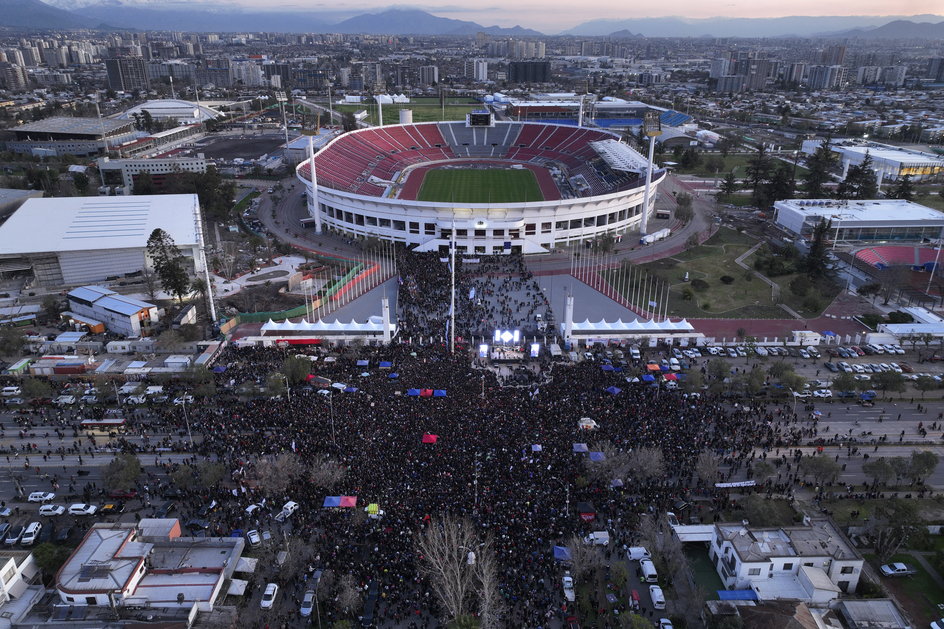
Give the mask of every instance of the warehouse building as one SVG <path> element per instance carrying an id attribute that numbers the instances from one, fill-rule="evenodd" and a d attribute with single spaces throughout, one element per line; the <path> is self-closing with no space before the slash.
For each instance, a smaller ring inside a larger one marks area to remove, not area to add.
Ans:
<path id="1" fill-rule="evenodd" d="M 96 155 L 108 148 L 113 148 L 122 143 L 133 141 L 136 136 L 132 121 L 94 118 L 66 117 L 53 117 L 12 128 L 15 138 L 7 143 L 8 150 L 18 153 L 39 156 L 51 156 L 74 155 L 79 156 Z"/>
<path id="2" fill-rule="evenodd" d="M 67 317 L 89 328 L 90 332 L 97 333 L 107 331 L 128 337 L 138 337 L 146 335 L 151 324 L 159 320 L 158 308 L 153 304 L 120 294 L 100 286 L 82 286 L 68 292 L 69 311 L 62 313 L 62 317 Z"/>
<path id="3" fill-rule="evenodd" d="M 849 167 L 863 164 L 867 154 L 872 161 L 872 165 L 879 185 L 886 181 L 895 181 L 908 174 L 914 182 L 939 181 L 944 170 L 944 157 L 925 152 L 872 142 L 840 140 L 831 144 L 831 150 L 837 158 L 842 178 L 846 177 Z M 810 156 L 821 146 L 822 140 L 803 140 L 802 152 Z"/>
<path id="4" fill-rule="evenodd" d="M 79 197 L 28 199 L 0 228 L 0 272 L 30 272 L 38 284 L 49 287 L 72 286 L 100 283 L 140 274 L 146 263 L 145 253 L 147 241 L 154 229 L 160 228 L 168 233 L 189 263 L 190 273 L 206 275 L 206 268 L 200 210 L 196 194 L 102 197 Z"/>
<path id="5" fill-rule="evenodd" d="M 96 161 L 105 185 L 123 185 L 128 191 L 133 190 L 135 182 L 140 174 L 147 173 L 151 176 L 152 183 L 157 188 L 162 188 L 169 174 L 171 176 L 184 172 L 199 173 L 206 173 L 207 163 L 203 153 L 199 153 L 195 156 L 185 155 L 161 158 L 147 158 L 111 159 L 103 156 Z"/>
<path id="6" fill-rule="evenodd" d="M 837 200 L 833 199 L 809 200 L 792 199 L 774 202 L 775 222 L 787 231 L 804 239 L 809 239 L 815 227 L 822 219 L 831 222 L 829 239 L 838 242 L 870 242 L 895 241 L 920 242 L 925 239 L 939 239 L 944 229 L 944 212 L 915 203 L 896 199 L 864 200 Z"/>

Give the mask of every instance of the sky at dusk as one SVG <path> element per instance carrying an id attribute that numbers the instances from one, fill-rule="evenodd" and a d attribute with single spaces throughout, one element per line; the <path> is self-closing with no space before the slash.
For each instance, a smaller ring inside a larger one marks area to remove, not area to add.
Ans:
<path id="1" fill-rule="evenodd" d="M 693 18 L 734 17 L 831 16 L 856 15 L 901 15 L 939 14 L 944 12 L 943 0 L 905 0 L 899 3 L 886 0 L 792 0 L 788 3 L 769 0 L 737 0 L 727 1 L 673 0 L 668 11 L 663 3 L 651 2 L 634 3 L 623 0 L 596 0 L 590 3 L 576 2 L 572 0 L 515 0 L 510 3 L 485 1 L 478 3 L 447 1 L 437 4 L 427 2 L 395 4 L 422 9 L 439 16 L 474 21 L 484 25 L 512 26 L 518 24 L 552 34 L 593 19 L 626 19 L 634 17 L 658 17 L 675 16 Z M 381 0 L 363 0 L 355 4 L 322 2 L 303 3 L 256 0 L 231 0 L 231 4 L 238 4 L 248 8 L 274 9 L 276 6 L 301 10 L 351 13 L 377 12 L 390 8 L 392 3 Z"/>

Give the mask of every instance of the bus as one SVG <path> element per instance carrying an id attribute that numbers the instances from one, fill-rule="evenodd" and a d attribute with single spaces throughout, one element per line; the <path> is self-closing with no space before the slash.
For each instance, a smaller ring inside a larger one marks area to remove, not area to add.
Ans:
<path id="1" fill-rule="evenodd" d="M 125 432 L 126 422 L 125 418 L 115 417 L 107 417 L 100 419 L 83 419 L 80 423 L 81 429 L 106 433 L 117 432 Z"/>

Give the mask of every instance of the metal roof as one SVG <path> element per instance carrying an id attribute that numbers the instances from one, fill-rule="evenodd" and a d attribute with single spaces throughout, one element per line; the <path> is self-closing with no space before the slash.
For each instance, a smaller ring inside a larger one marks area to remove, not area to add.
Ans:
<path id="1" fill-rule="evenodd" d="M 145 247 L 148 238 L 155 228 L 161 228 L 171 236 L 178 247 L 189 247 L 197 244 L 196 220 L 199 210 L 197 194 L 178 194 L 174 195 L 117 196 L 111 197 L 75 197 L 28 199 L 0 228 L 0 253 L 21 255 L 44 252 L 84 251 L 100 249 L 135 249 Z"/>
<path id="2" fill-rule="evenodd" d="M 116 120 L 104 118 L 56 117 L 52 117 L 11 128 L 12 131 L 21 132 L 59 133 L 101 136 L 103 127 L 106 134 L 128 127 L 132 123 L 128 120 Z"/>

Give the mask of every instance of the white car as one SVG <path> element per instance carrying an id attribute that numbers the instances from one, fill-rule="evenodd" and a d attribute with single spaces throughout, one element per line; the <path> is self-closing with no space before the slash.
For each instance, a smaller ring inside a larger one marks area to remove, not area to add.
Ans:
<path id="1" fill-rule="evenodd" d="M 259 606 L 263 609 L 271 609 L 277 596 L 279 589 L 278 585 L 275 583 L 269 583 L 266 587 Z"/>
<path id="2" fill-rule="evenodd" d="M 315 605 L 315 591 L 309 588 L 305 593 L 301 603 L 299 612 L 302 617 L 310 617 Z"/>
<path id="3" fill-rule="evenodd" d="M 80 516 L 94 515 L 98 510 L 97 506 L 84 503 L 78 503 L 70 506 L 67 512 L 71 515 Z"/>
<path id="4" fill-rule="evenodd" d="M 253 516 L 258 510 L 262 509 L 262 505 L 258 504 L 257 502 L 246 507 L 245 512 L 246 516 Z"/>
<path id="5" fill-rule="evenodd" d="M 894 372 L 899 373 L 903 373 L 903 370 L 897 363 L 893 362 L 888 364 Z"/>
<path id="6" fill-rule="evenodd" d="M 654 609 L 659 610 L 664 610 L 666 606 L 666 603 L 663 592 L 660 586 L 656 585 L 651 585 L 649 589 Z"/>
<path id="7" fill-rule="evenodd" d="M 839 369 L 846 373 L 850 373 L 854 371 L 849 363 L 844 361 L 840 361 L 838 364 Z"/>
<path id="8" fill-rule="evenodd" d="M 52 501 L 55 497 L 55 493 L 49 492 L 43 492 L 33 492 L 29 494 L 28 498 L 28 502 L 37 502 L 42 503 Z"/>
<path id="9" fill-rule="evenodd" d="M 43 504 L 39 509 L 39 515 L 42 516 L 50 517 L 63 515 L 65 513 L 65 509 L 62 505 L 48 504 Z"/>
<path id="10" fill-rule="evenodd" d="M 71 405 L 76 403 L 76 397 L 73 395 L 61 395 L 54 399 L 54 403 L 57 405 Z"/>
<path id="11" fill-rule="evenodd" d="M 809 391 L 795 391 L 793 392 L 793 396 L 797 398 L 809 398 L 811 395 Z"/>
<path id="12" fill-rule="evenodd" d="M 864 365 L 857 363 L 852 365 L 852 370 L 856 373 L 862 374 L 866 372 Z"/>
<path id="13" fill-rule="evenodd" d="M 813 392 L 814 397 L 821 398 L 832 398 L 832 391 L 828 389 L 818 389 Z"/>
<path id="14" fill-rule="evenodd" d="M 565 599 L 569 602 L 573 602 L 575 599 L 575 592 L 573 579 L 569 571 L 567 571 L 562 578 L 562 586 Z"/>
<path id="15" fill-rule="evenodd" d="M 659 618 L 659 629 L 674 629 L 673 625 L 670 619 L 666 618 Z"/>
<path id="16" fill-rule="evenodd" d="M 192 404 L 194 401 L 194 396 L 187 394 L 189 395 L 183 395 L 178 397 L 173 400 L 173 404 L 175 405 Z"/>
<path id="17" fill-rule="evenodd" d="M 247 538 L 250 545 L 254 547 L 260 545 L 262 541 L 258 531 L 254 529 L 247 532 Z"/>

